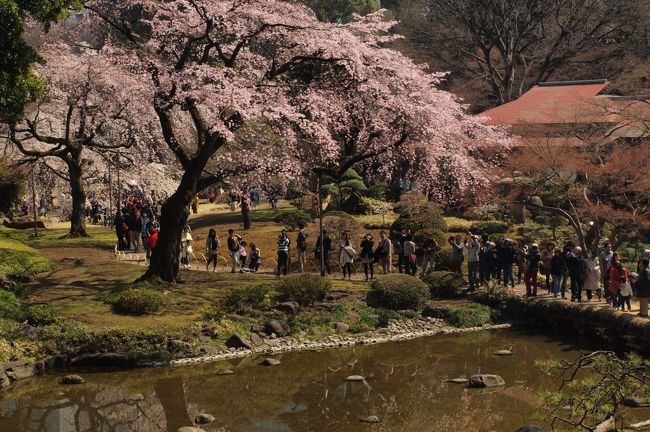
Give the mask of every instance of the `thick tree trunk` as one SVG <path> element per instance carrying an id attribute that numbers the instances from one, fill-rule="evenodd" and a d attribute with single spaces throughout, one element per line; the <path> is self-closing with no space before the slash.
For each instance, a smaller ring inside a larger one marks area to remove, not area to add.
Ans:
<path id="1" fill-rule="evenodd" d="M 242 213 L 243 226 L 245 230 L 252 228 L 252 220 L 250 212 L 250 204 L 251 206 L 250 200 L 246 197 L 242 195 L 241 202 L 241 215 Z"/>
<path id="2" fill-rule="evenodd" d="M 147 279 L 157 277 L 167 282 L 173 282 L 177 280 L 179 267 L 181 244 L 181 233 L 183 228 L 187 223 L 189 215 L 188 206 L 196 192 L 196 187 L 199 177 L 190 172 L 184 175 L 177 190 L 162 206 L 160 218 L 160 231 L 157 244 L 152 253 L 149 267 L 143 278 Z"/>
<path id="3" fill-rule="evenodd" d="M 72 237 L 87 237 L 85 217 L 85 210 L 86 194 L 82 178 L 83 171 L 80 162 L 74 159 L 67 162 L 72 201 L 72 209 L 70 217 L 70 230 L 69 235 Z"/>

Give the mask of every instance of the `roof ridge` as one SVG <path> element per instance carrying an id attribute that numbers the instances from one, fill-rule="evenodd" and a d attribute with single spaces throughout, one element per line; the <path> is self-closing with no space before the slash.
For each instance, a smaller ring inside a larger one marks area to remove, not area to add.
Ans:
<path id="1" fill-rule="evenodd" d="M 606 79 L 592 79 L 588 80 L 578 80 L 562 81 L 558 81 L 538 82 L 537 86 L 541 87 L 564 86 L 576 85 L 605 84 L 608 82 Z"/>

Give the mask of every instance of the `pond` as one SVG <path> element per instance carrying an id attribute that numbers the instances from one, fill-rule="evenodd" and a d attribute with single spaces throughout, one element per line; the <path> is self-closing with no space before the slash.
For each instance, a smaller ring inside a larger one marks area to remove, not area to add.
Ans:
<path id="1" fill-rule="evenodd" d="M 261 358 L 188 366 L 105 372 L 77 371 L 86 379 L 86 385 L 66 386 L 58 384 L 61 374 L 51 374 L 24 383 L 0 395 L 0 431 L 13 432 L 31 431 L 56 432 L 104 431 L 175 432 L 180 426 L 189 426 L 198 413 L 209 413 L 216 417 L 216 422 L 201 427 L 208 431 L 287 432 L 355 431 L 364 430 L 389 431 L 515 431 L 518 427 L 533 422 L 537 406 L 536 394 L 545 389 L 556 389 L 558 383 L 544 375 L 533 363 L 538 359 L 575 359 L 579 349 L 595 349 L 537 335 L 522 334 L 511 330 L 496 330 L 468 334 L 431 337 L 397 343 L 313 352 L 290 353 L 275 357 L 282 363 L 272 368 L 259 366 Z M 507 386 L 494 390 L 470 389 L 458 384 L 447 383 L 447 379 L 477 373 L 501 374 Z M 378 415 L 380 424 L 362 424 L 359 418 Z M 492 354 L 497 350 L 512 348 L 515 355 L 499 357 Z M 366 377 L 366 384 L 344 380 L 352 374 Z M 650 412 L 635 411 L 635 417 L 650 418 Z M 233 370 L 235 374 L 223 375 L 225 369 Z"/>

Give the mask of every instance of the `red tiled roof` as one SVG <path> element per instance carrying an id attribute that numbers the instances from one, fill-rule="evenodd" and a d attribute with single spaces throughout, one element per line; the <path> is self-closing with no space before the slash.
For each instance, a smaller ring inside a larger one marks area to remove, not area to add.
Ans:
<path id="1" fill-rule="evenodd" d="M 601 102 L 603 98 L 597 96 L 609 83 L 604 80 L 569 83 L 544 83 L 535 86 L 516 100 L 486 111 L 481 114 L 487 118 L 486 124 L 497 125 L 576 123 L 593 123 L 612 122 L 611 117 L 603 110 Z"/>

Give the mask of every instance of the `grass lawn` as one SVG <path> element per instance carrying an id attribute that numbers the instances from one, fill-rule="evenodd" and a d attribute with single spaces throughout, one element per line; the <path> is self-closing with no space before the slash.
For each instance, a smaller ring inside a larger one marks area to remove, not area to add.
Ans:
<path id="1" fill-rule="evenodd" d="M 15 230 L 9 230 L 4 228 L 0 228 L 0 270 L 6 274 L 17 273 L 27 273 L 31 274 L 45 272 L 55 269 L 54 263 L 36 249 L 25 244 L 14 236 Z"/>

